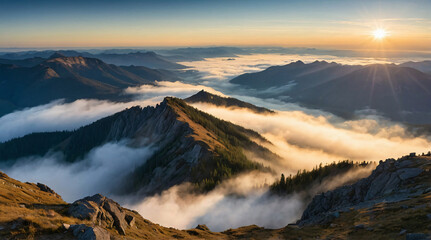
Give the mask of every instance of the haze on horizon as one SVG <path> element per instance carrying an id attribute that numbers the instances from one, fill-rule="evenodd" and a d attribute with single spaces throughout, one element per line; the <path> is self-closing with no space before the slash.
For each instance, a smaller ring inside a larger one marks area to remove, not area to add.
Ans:
<path id="1" fill-rule="evenodd" d="M 279 0 L 263 1 L 254 0 L 250 1 L 198 1 L 194 0 L 178 1 L 169 0 L 163 1 L 144 1 L 130 0 L 118 2 L 110 1 L 59 1 L 47 0 L 39 1 L 37 5 L 32 1 L 8 1 L 0 0 L 0 48 L 63 48 L 134 47 L 210 46 L 264 46 L 311 47 L 335 49 L 409 51 L 431 52 L 431 17 L 429 13 L 431 2 L 423 0 L 407 1 L 340 1 L 336 0 L 326 1 L 283 1 Z M 373 32 L 377 29 L 384 29 L 389 35 L 383 39 L 373 39 Z"/>

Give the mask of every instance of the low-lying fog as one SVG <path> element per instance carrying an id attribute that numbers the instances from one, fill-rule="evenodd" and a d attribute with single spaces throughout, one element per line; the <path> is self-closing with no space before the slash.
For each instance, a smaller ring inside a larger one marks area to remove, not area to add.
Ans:
<path id="1" fill-rule="evenodd" d="M 277 175 L 246 174 L 225 182 L 214 190 L 204 195 L 184 194 L 181 190 L 188 187 L 187 184 L 176 186 L 158 195 L 142 199 L 135 196 L 112 196 L 111 191 L 115 186 L 118 179 L 136 166 L 136 162 L 148 158 L 156 148 L 152 146 L 135 149 L 126 146 L 126 142 L 108 143 L 94 149 L 86 156 L 84 161 L 67 165 L 61 162 L 62 156 L 54 153 L 44 157 L 29 157 L 21 160 L 12 167 L 1 167 L 2 171 L 21 181 L 41 182 L 48 185 L 70 202 L 88 195 L 99 193 L 107 195 L 128 207 L 139 211 L 143 217 L 165 226 L 181 228 L 190 228 L 200 224 L 207 224 L 211 230 L 218 231 L 250 224 L 273 228 L 283 227 L 299 218 L 306 204 L 298 193 L 284 198 L 269 195 L 264 183 L 270 184 L 281 173 L 289 174 L 294 173 L 299 169 L 310 169 L 319 164 L 347 159 L 361 161 L 374 161 L 404 155 L 410 152 L 428 152 L 430 144 L 429 138 L 411 136 L 403 126 L 375 116 L 365 116 L 362 120 L 346 121 L 322 111 L 305 109 L 293 104 L 286 104 L 274 99 L 264 100 L 236 95 L 241 99 L 261 106 L 277 109 L 276 114 L 268 115 L 261 115 L 242 109 L 229 109 L 206 104 L 193 104 L 197 108 L 223 119 L 257 131 L 274 144 L 268 148 L 283 157 L 283 161 L 269 165 L 277 171 Z M 165 96 L 188 97 L 203 89 L 219 95 L 228 92 L 233 92 L 234 87 L 227 82 L 227 77 L 247 71 L 261 70 L 260 64 L 283 64 L 294 59 L 286 58 L 269 60 L 259 55 L 253 57 L 241 56 L 242 62 L 236 60 L 210 59 L 204 62 L 185 63 L 209 74 L 199 85 L 176 82 L 159 82 L 157 86 L 145 86 L 127 89 L 126 93 L 135 95 L 137 100 L 126 103 L 117 103 L 95 100 L 80 100 L 70 103 L 60 101 L 11 113 L 0 118 L 0 141 L 4 141 L 33 132 L 61 130 L 72 130 L 131 106 L 138 105 L 144 106 L 158 104 Z M 331 189 L 350 180 L 366 176 L 372 169 L 367 169 L 359 172 L 350 172 L 344 176 L 306 191 L 318 192 Z M 216 90 L 210 87 L 217 85 Z"/>

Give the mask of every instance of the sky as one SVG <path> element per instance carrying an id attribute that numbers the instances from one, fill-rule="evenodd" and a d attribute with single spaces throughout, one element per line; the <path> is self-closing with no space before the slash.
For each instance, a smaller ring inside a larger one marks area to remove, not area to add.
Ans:
<path id="1" fill-rule="evenodd" d="M 99 0 L 95 1 L 87 0 L 62 1 L 44 0 L 37 1 L 27 0 L 10 1 L 0 0 L 0 48 L 38 48 L 61 47 L 79 48 L 92 47 L 147 47 L 212 46 L 272 46 L 295 47 L 314 47 L 332 49 L 344 49 L 367 50 L 371 49 L 405 51 L 431 51 L 431 1 L 426 0 L 401 1 L 397 0 L 387 1 L 366 0 L 360 1 L 349 1 L 327 0 L 323 1 L 299 0 L 284 1 L 280 0 L 259 1 L 255 0 L 220 0 L 216 1 L 198 0 L 177 1 L 173 0 L 146 1 L 130 0 L 119 1 Z M 373 39 L 372 32 L 377 28 L 383 28 L 388 32 L 388 36 L 381 40 Z"/>

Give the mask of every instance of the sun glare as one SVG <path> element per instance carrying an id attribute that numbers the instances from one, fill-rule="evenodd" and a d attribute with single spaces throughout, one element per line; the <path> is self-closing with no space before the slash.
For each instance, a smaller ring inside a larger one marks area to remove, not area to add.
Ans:
<path id="1" fill-rule="evenodd" d="M 388 34 L 386 30 L 381 28 L 377 28 L 379 29 L 374 30 L 372 34 L 373 35 L 375 39 L 380 40 L 384 39 Z"/>

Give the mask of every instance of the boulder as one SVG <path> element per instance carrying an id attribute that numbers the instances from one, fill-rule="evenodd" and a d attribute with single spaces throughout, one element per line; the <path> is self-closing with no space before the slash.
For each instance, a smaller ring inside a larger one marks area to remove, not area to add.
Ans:
<path id="1" fill-rule="evenodd" d="M 125 219 L 128 225 L 132 227 L 135 226 L 135 217 L 131 216 L 133 215 L 128 215 L 128 213 L 125 217 Z"/>
<path id="2" fill-rule="evenodd" d="M 430 239 L 428 234 L 420 233 L 408 233 L 406 236 L 406 240 L 426 240 Z"/>
<path id="3" fill-rule="evenodd" d="M 99 226 L 93 227 L 89 227 L 83 224 L 79 224 L 81 225 L 70 225 L 69 229 L 78 240 L 109 240 L 112 238 L 111 237 L 108 231 Z"/>
<path id="4" fill-rule="evenodd" d="M 126 215 L 119 204 L 97 193 L 96 195 L 82 199 L 76 201 L 70 206 L 68 211 L 70 216 L 81 219 L 87 219 L 94 223 L 93 224 L 109 228 L 114 227 L 121 235 L 125 235 L 128 224 L 126 220 Z"/>
<path id="5" fill-rule="evenodd" d="M 397 171 L 397 173 L 401 180 L 406 180 L 417 176 L 423 172 L 423 170 L 419 168 L 405 168 Z"/>
<path id="6" fill-rule="evenodd" d="M 61 199 L 61 196 L 56 193 L 56 192 L 46 185 L 41 183 L 37 183 L 36 186 L 42 191 L 53 194 L 55 197 L 56 195 L 56 197 Z"/>
<path id="7" fill-rule="evenodd" d="M 199 225 L 195 228 L 203 231 L 205 231 L 209 232 L 211 230 L 205 225 Z"/>

